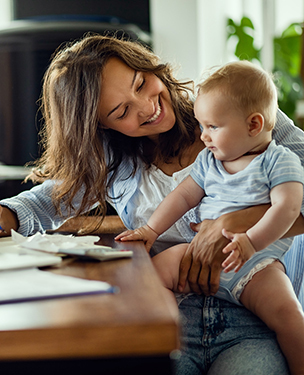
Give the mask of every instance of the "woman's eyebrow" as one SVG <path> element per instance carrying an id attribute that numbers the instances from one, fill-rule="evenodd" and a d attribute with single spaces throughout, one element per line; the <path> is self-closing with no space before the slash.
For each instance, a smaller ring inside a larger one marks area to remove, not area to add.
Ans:
<path id="1" fill-rule="evenodd" d="M 131 90 L 134 85 L 137 75 L 138 71 L 135 70 L 134 73 L 133 78 L 131 84 L 131 88 L 130 86 Z M 122 105 L 122 103 L 119 104 L 108 113 L 107 117 L 108 117 Z"/>

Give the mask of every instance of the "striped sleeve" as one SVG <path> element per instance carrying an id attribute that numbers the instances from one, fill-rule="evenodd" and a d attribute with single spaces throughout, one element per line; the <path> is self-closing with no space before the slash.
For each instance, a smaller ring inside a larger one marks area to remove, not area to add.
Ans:
<path id="1" fill-rule="evenodd" d="M 59 226 L 65 219 L 56 215 L 55 208 L 52 202 L 52 190 L 55 183 L 49 180 L 42 184 L 34 187 L 31 190 L 25 191 L 14 197 L 5 199 L 0 201 L 0 205 L 7 207 L 17 214 L 19 222 L 19 227 L 18 232 L 26 236 L 33 234 L 38 231 L 43 232 L 47 229 L 54 229 Z"/>
<path id="2" fill-rule="evenodd" d="M 292 283 L 295 293 L 304 309 L 304 235 L 300 235 L 295 237 L 292 245 L 285 255 L 282 261 L 286 269 L 286 274 L 290 279 Z"/>
<path id="3" fill-rule="evenodd" d="M 304 234 L 294 237 L 294 241 L 290 249 L 283 258 L 283 262 L 286 268 L 286 272 L 292 283 L 296 294 L 303 308 L 304 308 Z M 301 161 L 302 166 L 304 166 L 304 132 L 293 124 L 293 123 L 284 113 L 279 110 L 277 116 L 276 124 L 273 133 L 273 137 L 277 143 L 289 148 L 292 151 L 297 154 Z"/>
<path id="4" fill-rule="evenodd" d="M 296 154 L 300 158 L 302 166 L 304 167 L 304 132 L 293 124 L 292 120 L 287 117 L 283 112 L 279 110 L 277 114 L 277 120 L 273 132 L 273 137 L 278 145 L 282 145 L 288 148 Z"/>

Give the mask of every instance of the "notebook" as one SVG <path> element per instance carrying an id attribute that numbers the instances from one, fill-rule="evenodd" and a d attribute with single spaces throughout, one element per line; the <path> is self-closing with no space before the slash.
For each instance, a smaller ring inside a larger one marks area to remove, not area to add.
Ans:
<path id="1" fill-rule="evenodd" d="M 30 268 L 30 269 L 3 271 L 0 272 L 0 285 L 5 287 L 0 287 L 0 304 L 14 303 L 21 302 L 38 300 L 56 298 L 99 294 L 106 293 L 116 293 L 120 290 L 103 281 L 87 280 L 69 276 L 55 274 L 50 272 L 43 271 L 36 268 Z"/>

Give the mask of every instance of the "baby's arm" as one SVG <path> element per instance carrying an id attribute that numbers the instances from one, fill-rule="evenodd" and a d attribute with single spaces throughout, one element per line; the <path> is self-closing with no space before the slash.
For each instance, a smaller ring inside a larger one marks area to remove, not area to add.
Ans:
<path id="1" fill-rule="evenodd" d="M 287 182 L 276 186 L 270 191 L 271 206 L 259 221 L 245 233 L 233 233 L 223 230 L 223 235 L 232 241 L 223 250 L 224 253 L 231 253 L 227 259 L 223 263 L 226 273 L 236 267 L 236 271 L 240 269 L 243 264 L 256 252 L 265 248 L 283 236 L 290 228 L 298 217 L 300 213 L 303 196 L 303 185 L 298 182 Z"/>
<path id="2" fill-rule="evenodd" d="M 116 240 L 126 241 L 135 240 L 142 240 L 145 242 L 147 251 L 149 251 L 151 247 L 159 235 L 166 231 L 168 229 L 181 217 L 190 209 L 197 205 L 205 194 L 203 189 L 195 182 L 191 176 L 189 176 L 161 202 L 148 221 L 148 224 L 138 229 L 125 231 L 116 237 Z"/>

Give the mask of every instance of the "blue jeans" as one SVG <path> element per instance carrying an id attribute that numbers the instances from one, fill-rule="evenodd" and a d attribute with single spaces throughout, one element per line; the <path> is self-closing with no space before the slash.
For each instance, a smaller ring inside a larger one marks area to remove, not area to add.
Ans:
<path id="1" fill-rule="evenodd" d="M 226 301 L 211 297 L 188 295 L 179 305 L 182 327 L 181 337 L 182 343 L 181 358 L 174 361 L 176 375 L 263 375 L 285 375 L 289 374 L 286 362 L 276 340 L 273 332 L 269 330 L 261 320 L 244 308 Z M 292 246 L 285 256 L 283 261 L 285 265 L 287 274 L 291 280 L 299 300 L 304 308 L 304 235 L 296 236 Z"/>
<path id="2" fill-rule="evenodd" d="M 260 375 L 289 375 L 287 364 L 279 347 L 274 335 L 260 319 L 244 308 L 226 301 L 211 297 L 188 295 L 179 305 L 182 326 L 181 339 L 181 358 L 174 360 L 175 375 L 182 375 Z"/>

